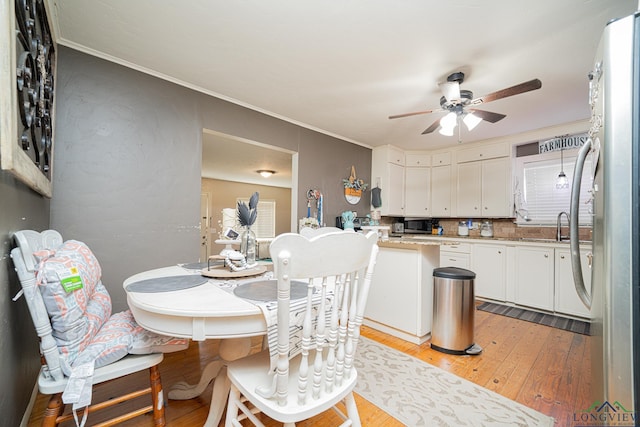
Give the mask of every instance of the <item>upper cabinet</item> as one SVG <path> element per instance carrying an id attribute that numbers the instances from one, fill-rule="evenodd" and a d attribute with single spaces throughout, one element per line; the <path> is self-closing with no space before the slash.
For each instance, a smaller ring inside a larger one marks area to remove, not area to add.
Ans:
<path id="1" fill-rule="evenodd" d="M 513 216 L 513 196 L 511 192 L 511 168 L 510 145 L 506 143 L 493 143 L 446 151 L 404 151 L 392 145 L 387 145 L 374 148 L 372 154 L 372 182 L 378 183 L 382 191 L 382 205 L 379 212 L 384 216 L 429 217 L 439 218 L 450 217 L 467 217 L 471 218 L 494 217 L 504 218 Z"/>
<path id="2" fill-rule="evenodd" d="M 512 217 L 511 172 L 511 163 L 509 155 L 509 146 L 505 144 L 491 144 L 484 146 L 479 146 L 461 150 L 457 154 L 457 190 L 456 194 L 457 210 L 456 215 L 460 217 Z"/>
<path id="3" fill-rule="evenodd" d="M 435 217 L 452 217 L 451 204 L 452 178 L 451 173 L 451 152 L 432 154 L 431 183 L 431 214 Z"/>
<path id="4" fill-rule="evenodd" d="M 404 215 L 419 217 L 431 216 L 431 156 L 428 154 L 407 152 L 405 155 L 405 204 Z"/>
<path id="5" fill-rule="evenodd" d="M 390 145 L 375 147 L 372 152 L 372 181 L 380 184 L 382 205 L 379 209 L 382 216 L 404 216 L 405 163 L 405 153 L 400 149 Z"/>

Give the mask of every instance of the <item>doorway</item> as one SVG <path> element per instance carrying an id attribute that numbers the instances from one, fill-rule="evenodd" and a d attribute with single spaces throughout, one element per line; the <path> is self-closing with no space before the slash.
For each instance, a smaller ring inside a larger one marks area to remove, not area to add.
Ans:
<path id="1" fill-rule="evenodd" d="M 237 198 L 247 198 L 255 191 L 260 192 L 260 200 L 276 200 L 276 234 L 296 230 L 297 182 L 297 162 L 298 154 L 289 150 L 209 130 L 203 129 L 202 141 L 201 194 L 208 194 L 208 200 L 201 203 L 207 203 L 208 221 L 206 256 L 217 253 L 224 247 L 215 243 L 220 237 L 222 222 L 222 209 L 229 208 L 235 209 Z M 271 170 L 276 172 L 266 179 L 257 172 L 262 169 Z M 201 213 L 206 210 L 201 206 Z"/>

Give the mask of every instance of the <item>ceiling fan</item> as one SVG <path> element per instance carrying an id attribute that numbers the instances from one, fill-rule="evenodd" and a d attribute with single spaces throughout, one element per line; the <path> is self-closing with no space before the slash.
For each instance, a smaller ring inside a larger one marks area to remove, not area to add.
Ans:
<path id="1" fill-rule="evenodd" d="M 460 129 L 459 122 L 463 121 L 470 131 L 483 120 L 494 124 L 506 117 L 506 115 L 473 108 L 478 105 L 542 88 L 542 83 L 538 78 L 473 99 L 473 92 L 460 89 L 460 85 L 464 80 L 464 72 L 455 72 L 447 77 L 447 81 L 438 85 L 444 95 L 440 98 L 440 108 L 429 110 L 419 111 L 389 116 L 389 119 L 401 118 L 410 116 L 440 112 L 448 112 L 448 114 L 433 123 L 421 134 L 429 134 L 439 128 L 442 135 L 453 136 L 453 130 L 458 126 L 458 135 L 460 143 Z"/>

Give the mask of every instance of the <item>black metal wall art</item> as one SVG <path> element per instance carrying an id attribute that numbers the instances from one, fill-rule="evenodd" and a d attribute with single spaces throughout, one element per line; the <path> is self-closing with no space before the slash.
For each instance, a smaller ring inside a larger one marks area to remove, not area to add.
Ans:
<path id="1" fill-rule="evenodd" d="M 43 0 L 0 0 L 2 7 L 0 11 L 3 31 L 0 35 L 0 85 L 3 95 L 0 105 L 0 118 L 4 126 L 0 126 L 0 142 L 2 149 L 0 156 L 2 168 L 10 171 L 34 189 L 51 198 L 51 185 L 52 169 L 55 67 L 55 46 L 45 5 Z"/>

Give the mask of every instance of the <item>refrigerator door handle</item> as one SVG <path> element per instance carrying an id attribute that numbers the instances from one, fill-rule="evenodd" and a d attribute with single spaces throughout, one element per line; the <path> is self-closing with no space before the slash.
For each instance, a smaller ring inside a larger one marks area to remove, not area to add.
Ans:
<path id="1" fill-rule="evenodd" d="M 578 295 L 583 304 L 589 309 L 591 308 L 591 299 L 589 294 L 587 293 L 582 272 L 579 243 L 579 204 L 582 177 L 584 164 L 587 156 L 592 146 L 592 141 L 590 137 L 580 149 L 576 160 L 573 177 L 573 181 L 571 189 L 569 230 L 570 242 L 571 262 L 575 288 Z"/>

